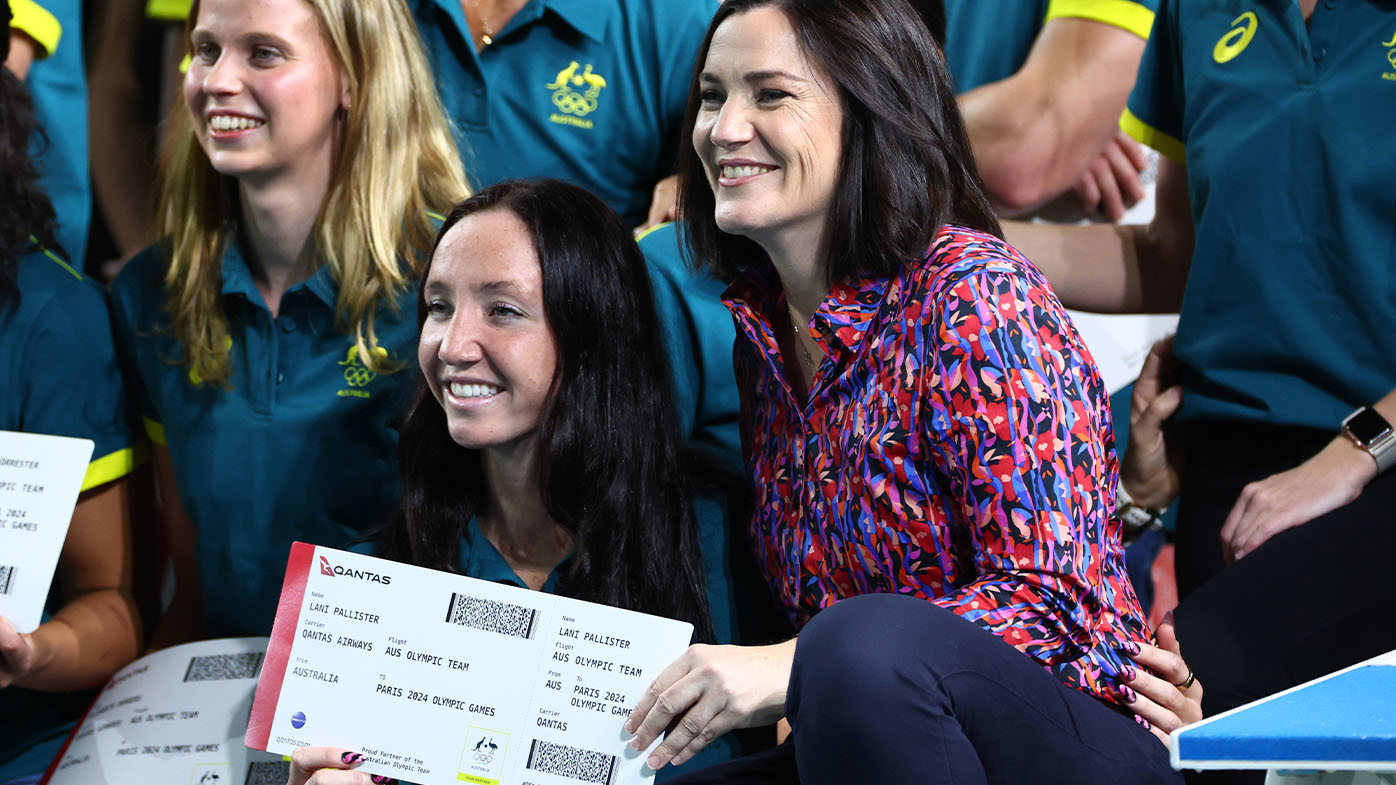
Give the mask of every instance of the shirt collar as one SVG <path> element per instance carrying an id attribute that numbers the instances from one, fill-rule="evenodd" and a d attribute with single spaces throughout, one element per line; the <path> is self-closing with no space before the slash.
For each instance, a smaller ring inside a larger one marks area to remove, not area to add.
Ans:
<path id="1" fill-rule="evenodd" d="M 532 23 L 540 19 L 549 11 L 581 34 L 599 44 L 604 42 L 605 29 L 615 9 L 615 3 L 598 0 L 530 0 L 510 21 L 500 32 Z M 464 19 L 460 3 L 456 0 L 419 0 L 419 5 L 435 4 L 456 19 L 464 31 Z"/>
<path id="2" fill-rule="evenodd" d="M 856 356 L 868 329 L 884 302 L 896 308 L 901 286 L 901 275 L 892 278 L 862 277 L 835 284 L 814 315 L 809 333 L 828 354 Z M 724 292 L 723 299 L 734 312 L 757 320 L 764 326 L 763 333 L 771 337 L 761 343 L 774 361 L 779 351 L 770 328 L 774 314 L 786 308 L 784 293 L 777 274 L 768 259 L 762 258 L 759 262 L 745 269 Z"/>
<path id="3" fill-rule="evenodd" d="M 541 4 L 579 32 L 599 44 L 604 43 L 605 30 L 615 10 L 615 3 L 596 0 L 543 0 Z"/>
<path id="4" fill-rule="evenodd" d="M 472 517 L 468 523 L 466 536 L 461 541 L 457 562 L 457 567 L 463 575 L 497 583 L 504 583 L 526 589 L 526 585 L 501 554 L 482 532 L 476 518 Z M 570 555 L 552 570 L 542 589 L 544 593 L 554 594 L 558 592 L 564 567 L 568 562 Z"/>
<path id="5" fill-rule="evenodd" d="M 234 234 L 227 244 L 223 256 L 221 268 L 222 285 L 221 290 L 222 295 L 241 295 L 253 303 L 263 303 L 262 295 L 257 289 L 237 236 Z M 327 267 L 323 266 L 307 280 L 288 288 L 288 293 L 304 287 L 330 309 L 335 309 L 336 289 L 332 274 Z"/>

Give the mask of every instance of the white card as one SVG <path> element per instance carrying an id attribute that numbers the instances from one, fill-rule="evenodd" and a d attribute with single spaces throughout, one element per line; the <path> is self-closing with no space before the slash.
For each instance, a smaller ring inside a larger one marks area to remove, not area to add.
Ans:
<path id="1" fill-rule="evenodd" d="M 32 632 L 39 624 L 57 563 L 94 447 L 92 440 L 16 432 L 0 431 L 0 613 L 20 632 Z"/>
<path id="2" fill-rule="evenodd" d="M 1178 314 L 1155 315 L 1103 314 L 1069 311 L 1070 316 L 1080 335 L 1096 362 L 1108 394 L 1112 395 L 1136 380 L 1154 343 L 1177 331 Z"/>
<path id="3" fill-rule="evenodd" d="M 266 649 L 267 637 L 204 641 L 168 648 L 140 658 L 113 676 L 68 741 L 44 785 L 139 785 L 143 783 L 170 783 L 196 785 L 285 785 L 289 765 L 278 756 L 246 749 L 241 741 Z"/>
<path id="4" fill-rule="evenodd" d="M 292 547 L 278 613 L 246 737 L 247 746 L 285 755 L 303 745 L 347 747 L 366 756 L 360 770 L 426 785 L 580 785 L 634 785 L 653 780 L 643 752 L 631 750 L 622 724 L 650 681 L 685 650 L 693 633 L 691 624 L 297 542 Z"/>

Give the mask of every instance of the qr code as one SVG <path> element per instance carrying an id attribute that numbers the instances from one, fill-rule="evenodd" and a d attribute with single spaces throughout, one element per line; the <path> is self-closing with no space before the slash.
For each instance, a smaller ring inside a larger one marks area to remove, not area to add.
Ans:
<path id="1" fill-rule="evenodd" d="M 244 785 L 284 785 L 289 781 L 290 767 L 290 761 L 259 761 L 250 763 Z"/>
<path id="2" fill-rule="evenodd" d="M 14 585 L 17 567 L 0 565 L 0 595 L 7 595 L 11 593 Z"/>
<path id="3" fill-rule="evenodd" d="M 515 605 L 471 596 L 452 593 L 446 617 L 446 622 L 509 636 L 533 639 L 536 631 L 537 610 Z"/>
<path id="4" fill-rule="evenodd" d="M 182 681 L 191 682 L 248 679 L 256 678 L 264 656 L 264 653 L 245 653 L 241 654 L 224 654 L 192 657 Z"/>
<path id="5" fill-rule="evenodd" d="M 565 745 L 534 739 L 531 744 L 526 766 L 530 770 L 565 777 L 599 785 L 611 785 L 617 776 L 617 757 Z"/>

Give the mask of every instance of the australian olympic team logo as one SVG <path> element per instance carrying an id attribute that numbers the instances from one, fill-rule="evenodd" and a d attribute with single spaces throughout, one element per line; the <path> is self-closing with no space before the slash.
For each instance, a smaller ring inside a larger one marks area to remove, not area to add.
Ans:
<path id="1" fill-rule="evenodd" d="M 379 374 L 364 364 L 359 354 L 359 348 L 356 342 L 348 348 L 344 359 L 337 364 L 342 367 L 342 376 L 347 387 L 338 391 L 338 396 L 345 397 L 368 398 L 370 394 L 365 388 L 375 380 Z M 373 348 L 374 356 L 381 361 L 388 359 L 388 352 L 381 345 Z"/>
<path id="2" fill-rule="evenodd" d="M 564 113 L 579 116 L 585 116 L 596 109 L 598 97 L 607 84 L 606 80 L 600 75 L 593 72 L 593 66 L 589 63 L 582 72 L 578 73 L 581 64 L 573 60 L 568 67 L 559 71 L 554 82 L 544 86 L 553 92 L 553 104 Z"/>
<path id="3" fill-rule="evenodd" d="M 348 349 L 344 360 L 339 362 L 339 365 L 344 367 L 343 375 L 346 383 L 352 387 L 363 387 L 369 384 L 376 378 L 377 374 L 363 364 L 358 355 L 358 348 L 357 344 Z"/>
<path id="4" fill-rule="evenodd" d="M 473 758 L 475 763 L 487 766 L 492 763 L 498 750 L 498 746 L 493 738 L 480 737 L 473 749 Z"/>
<path id="5" fill-rule="evenodd" d="M 549 118 L 552 122 L 589 129 L 593 126 L 592 120 L 581 119 L 597 110 L 599 96 L 607 85 L 607 80 L 599 74 L 594 72 L 592 63 L 583 67 L 578 61 L 571 61 L 567 67 L 558 72 L 553 82 L 544 86 L 552 92 L 552 103 L 561 113 L 553 113 Z"/>

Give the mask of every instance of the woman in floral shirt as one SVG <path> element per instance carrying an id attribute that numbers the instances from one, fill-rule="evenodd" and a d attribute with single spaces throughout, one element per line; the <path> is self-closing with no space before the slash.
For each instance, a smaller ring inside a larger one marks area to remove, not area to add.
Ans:
<path id="1" fill-rule="evenodd" d="M 684 760 L 725 729 L 789 717 L 792 740 L 755 761 L 738 761 L 688 781 L 949 782 L 1175 782 L 1165 748 L 1152 738 L 1197 718 L 1199 693 L 1167 628 L 1155 647 L 1126 573 L 1114 503 L 1118 474 L 1106 393 L 1093 361 L 1050 287 L 1030 262 L 1000 240 L 938 51 L 904 0 L 728 0 L 710 25 L 688 107 L 693 146 L 679 161 L 689 244 L 717 273 L 734 280 L 725 297 L 740 333 L 734 357 L 744 411 L 744 448 L 757 506 L 749 531 L 769 584 L 801 633 L 797 640 L 769 647 L 695 647 L 658 677 L 626 725 L 642 750 L 666 727 L 674 728 L 649 757 L 651 767 Z"/>

